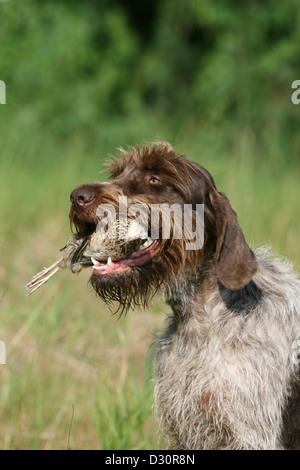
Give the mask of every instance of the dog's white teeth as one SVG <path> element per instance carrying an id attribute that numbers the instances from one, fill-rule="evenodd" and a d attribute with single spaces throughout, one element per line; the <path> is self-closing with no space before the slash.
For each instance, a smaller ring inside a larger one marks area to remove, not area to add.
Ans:
<path id="1" fill-rule="evenodd" d="M 93 264 L 93 265 L 97 267 L 97 266 L 99 263 L 99 261 L 98 261 L 92 257 L 91 256 L 91 260 Z M 107 261 L 107 265 L 112 266 L 113 264 L 111 257 L 108 257 Z"/>
<path id="2" fill-rule="evenodd" d="M 142 245 L 146 248 L 152 244 L 153 242 L 154 241 L 150 238 L 146 239 L 148 240 Z"/>
<path id="3" fill-rule="evenodd" d="M 145 249 L 150 246 L 153 242 L 154 241 L 150 238 L 148 238 L 143 244 L 139 246 L 139 250 L 141 250 L 141 251 Z"/>

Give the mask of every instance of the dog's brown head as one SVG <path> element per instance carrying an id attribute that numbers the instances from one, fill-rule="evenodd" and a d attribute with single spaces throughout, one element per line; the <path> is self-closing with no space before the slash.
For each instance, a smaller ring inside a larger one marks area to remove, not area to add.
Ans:
<path id="1" fill-rule="evenodd" d="M 203 167 L 181 155 L 177 155 L 169 143 L 146 145 L 141 151 L 137 146 L 129 151 L 121 150 L 120 159 L 113 159 L 110 165 L 110 178 L 107 182 L 81 185 L 72 192 L 70 219 L 76 230 L 82 234 L 88 236 L 95 232 L 104 212 L 98 211 L 106 203 L 117 209 L 125 196 L 129 199 L 128 209 L 137 204 L 146 207 L 146 213 L 161 214 L 155 218 L 155 223 L 148 221 L 145 235 L 138 234 L 136 248 L 127 258 L 111 260 L 97 259 L 97 252 L 93 258 L 94 266 L 91 282 L 98 295 L 107 302 L 114 300 L 119 301 L 121 310 L 126 310 L 132 305 L 139 304 L 146 305 L 152 293 L 157 291 L 164 283 L 172 284 L 184 271 L 187 266 L 195 276 L 208 261 L 215 266 L 216 279 L 227 289 L 238 290 L 246 286 L 250 281 L 256 269 L 255 257 L 247 245 L 235 214 L 224 194 L 217 191 L 213 178 Z M 187 244 L 194 237 L 198 236 L 197 230 L 203 231 L 204 238 L 200 235 L 201 245 L 189 245 L 192 249 L 187 249 Z M 164 211 L 168 213 L 170 221 L 168 237 L 164 234 L 163 217 Z M 204 205 L 204 226 L 200 223 L 198 228 L 197 219 L 199 205 Z M 183 224 L 190 226 L 187 231 Z M 175 208 L 174 212 L 166 209 Z M 134 214 L 140 215 L 135 209 Z M 153 238 L 153 229 L 156 234 Z"/>

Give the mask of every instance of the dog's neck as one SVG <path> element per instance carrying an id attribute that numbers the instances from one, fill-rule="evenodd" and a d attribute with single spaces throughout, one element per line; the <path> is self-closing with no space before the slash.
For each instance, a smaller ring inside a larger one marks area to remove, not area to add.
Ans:
<path id="1" fill-rule="evenodd" d="M 179 322 L 185 319 L 191 314 L 193 301 L 195 300 L 196 296 L 196 283 L 189 283 L 186 279 L 182 278 L 180 280 L 178 279 L 172 286 L 168 286 L 165 293 L 166 302 L 170 305 L 174 314 L 176 318 Z"/>
<path id="2" fill-rule="evenodd" d="M 208 276 L 208 274 L 212 269 L 211 262 L 198 270 L 196 274 L 191 272 L 188 266 L 183 274 L 175 279 L 171 285 L 166 286 L 165 291 L 165 297 L 166 301 L 171 307 L 177 322 L 181 322 L 185 320 L 195 313 L 199 309 L 195 309 L 195 302 L 199 305 L 204 302 L 201 293 L 203 290 L 203 283 L 207 283 L 207 279 L 211 278 L 215 278 L 214 286 L 217 290 L 217 283 L 215 275 L 211 272 L 212 276 Z"/>
<path id="3" fill-rule="evenodd" d="M 214 262 L 209 262 L 199 268 L 197 274 L 191 274 L 187 268 L 185 273 L 174 281 L 172 285 L 168 286 L 165 291 L 166 302 L 170 305 L 173 311 L 175 319 L 178 324 L 186 320 L 192 316 L 200 316 L 207 311 L 207 303 L 210 303 L 212 296 L 222 302 L 227 310 L 235 314 L 248 314 L 255 309 L 261 300 L 261 292 L 259 288 L 252 279 L 246 286 L 239 290 L 230 290 L 223 286 L 217 278 Z"/>

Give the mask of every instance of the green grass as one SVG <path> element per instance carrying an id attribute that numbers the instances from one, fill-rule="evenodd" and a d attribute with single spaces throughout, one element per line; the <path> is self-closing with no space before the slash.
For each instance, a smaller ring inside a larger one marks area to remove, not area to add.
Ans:
<path id="1" fill-rule="evenodd" d="M 87 149 L 80 140 L 61 144 L 47 134 L 41 135 L 35 127 L 20 126 L 13 132 L 2 124 L 3 143 L 0 153 L 0 187 L 1 205 L 0 250 L 0 306 L 1 310 L 0 339 L 6 342 L 8 364 L 0 366 L 1 383 L 0 392 L 0 449 L 158 449 L 162 444 L 158 440 L 156 423 L 152 411 L 153 389 L 147 378 L 146 358 L 153 332 L 162 327 L 168 308 L 157 299 L 153 308 L 147 312 L 137 310 L 118 320 L 95 296 L 87 284 L 88 272 L 73 275 L 69 272 L 60 272 L 39 291 L 27 298 L 23 287 L 42 266 L 50 265 L 58 258 L 58 252 L 70 235 L 68 222 L 69 192 L 79 183 L 96 180 L 106 155 L 119 145 L 134 144 L 132 127 L 110 134 Z M 172 140 L 178 152 L 186 153 L 211 171 L 219 189 L 225 191 L 238 214 L 248 242 L 258 246 L 271 243 L 274 251 L 291 259 L 297 267 L 300 262 L 298 236 L 300 225 L 298 214 L 299 168 L 287 165 L 279 158 L 280 148 L 275 148 L 273 165 L 263 149 L 254 143 L 247 134 L 241 136 L 230 151 L 219 142 L 182 127 L 175 136 L 169 133 L 158 137 Z M 155 125 L 146 130 L 140 122 L 136 130 L 136 141 L 157 140 L 158 134 Z"/>

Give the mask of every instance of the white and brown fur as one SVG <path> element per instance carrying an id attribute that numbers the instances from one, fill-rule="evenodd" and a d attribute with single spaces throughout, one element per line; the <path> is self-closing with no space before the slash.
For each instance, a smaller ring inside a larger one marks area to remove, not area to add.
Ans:
<path id="1" fill-rule="evenodd" d="M 205 204 L 205 236 L 204 247 L 196 253 L 185 252 L 182 239 L 163 242 L 160 253 L 147 265 L 134 267 L 129 274 L 104 279 L 92 277 L 91 282 L 99 296 L 106 301 L 117 300 L 125 310 L 136 304 L 146 304 L 153 293 L 162 290 L 172 310 L 166 330 L 155 342 L 155 403 L 163 436 L 172 449 L 300 449 L 300 396 L 299 367 L 293 346 L 300 334 L 300 283 L 288 264 L 272 257 L 267 249 L 252 251 L 247 245 L 235 214 L 224 194 L 217 191 L 212 177 L 204 168 L 181 155 L 176 155 L 170 144 L 163 143 L 122 153 L 121 160 L 115 160 L 111 166 L 110 182 L 82 185 L 73 191 L 70 218 L 79 232 L 90 234 L 95 228 L 97 207 L 107 195 L 117 191 L 134 199 L 135 196 L 151 203 Z M 158 178 L 159 184 L 151 185 L 151 176 Z"/>

